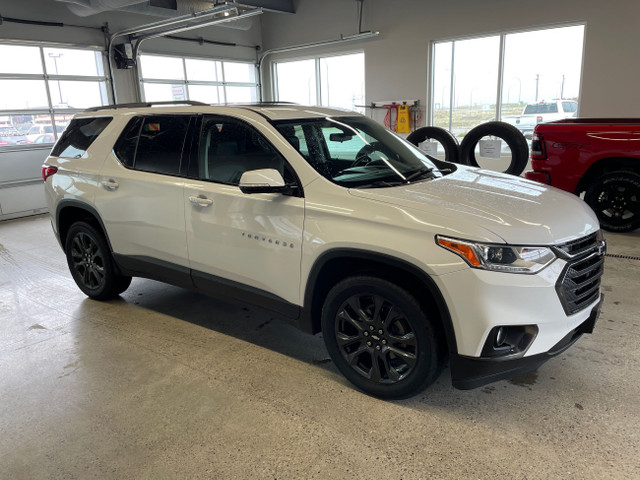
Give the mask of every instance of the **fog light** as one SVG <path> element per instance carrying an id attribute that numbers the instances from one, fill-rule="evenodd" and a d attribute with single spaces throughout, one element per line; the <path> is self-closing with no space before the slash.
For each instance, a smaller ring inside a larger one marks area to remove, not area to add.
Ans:
<path id="1" fill-rule="evenodd" d="M 485 342 L 481 355 L 483 357 L 523 356 L 537 335 L 539 328 L 535 325 L 523 325 L 521 326 L 498 326 L 493 328 L 489 333 Z"/>

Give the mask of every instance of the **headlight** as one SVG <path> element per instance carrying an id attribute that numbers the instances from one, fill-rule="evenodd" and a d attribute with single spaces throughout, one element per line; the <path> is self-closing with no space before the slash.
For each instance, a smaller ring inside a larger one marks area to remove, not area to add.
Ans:
<path id="1" fill-rule="evenodd" d="M 522 273 L 526 274 L 537 273 L 555 260 L 556 256 L 550 248 L 534 246 L 515 246 L 503 244 L 486 244 L 460 240 L 436 235 L 436 243 L 462 257 L 471 267 L 510 273 Z"/>

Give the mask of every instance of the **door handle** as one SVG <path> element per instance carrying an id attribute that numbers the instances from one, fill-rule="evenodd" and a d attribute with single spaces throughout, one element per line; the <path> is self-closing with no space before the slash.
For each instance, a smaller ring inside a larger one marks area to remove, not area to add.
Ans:
<path id="1" fill-rule="evenodd" d="M 118 182 L 112 179 L 108 179 L 110 180 L 103 181 L 102 184 L 105 189 L 111 191 L 115 191 L 119 186 Z"/>
<path id="2" fill-rule="evenodd" d="M 193 204 L 203 207 L 209 206 L 213 204 L 213 200 L 212 200 L 201 195 L 199 196 L 191 196 L 189 197 L 189 201 Z"/>

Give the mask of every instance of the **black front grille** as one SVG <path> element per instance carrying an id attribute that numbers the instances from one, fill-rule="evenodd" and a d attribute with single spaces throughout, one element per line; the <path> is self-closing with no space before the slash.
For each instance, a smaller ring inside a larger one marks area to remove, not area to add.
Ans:
<path id="1" fill-rule="evenodd" d="M 556 247 L 565 253 L 569 256 L 572 257 L 584 251 L 590 251 L 595 248 L 597 248 L 598 236 L 597 232 L 584 237 L 558 246 Z"/>
<path id="2" fill-rule="evenodd" d="M 556 288 L 566 313 L 571 315 L 587 307 L 599 298 L 601 278 L 603 274 L 604 258 L 604 246 L 599 239 L 596 233 L 583 238 L 557 247 L 571 257 L 558 281 Z"/>

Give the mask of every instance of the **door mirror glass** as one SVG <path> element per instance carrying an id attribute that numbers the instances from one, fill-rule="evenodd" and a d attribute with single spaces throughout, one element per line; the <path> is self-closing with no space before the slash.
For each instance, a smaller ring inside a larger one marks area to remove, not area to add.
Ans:
<path id="1" fill-rule="evenodd" d="M 281 174 L 276 169 L 259 169 L 244 172 L 241 177 L 239 187 L 243 193 L 249 194 L 254 193 L 283 193 L 287 187 Z"/>

